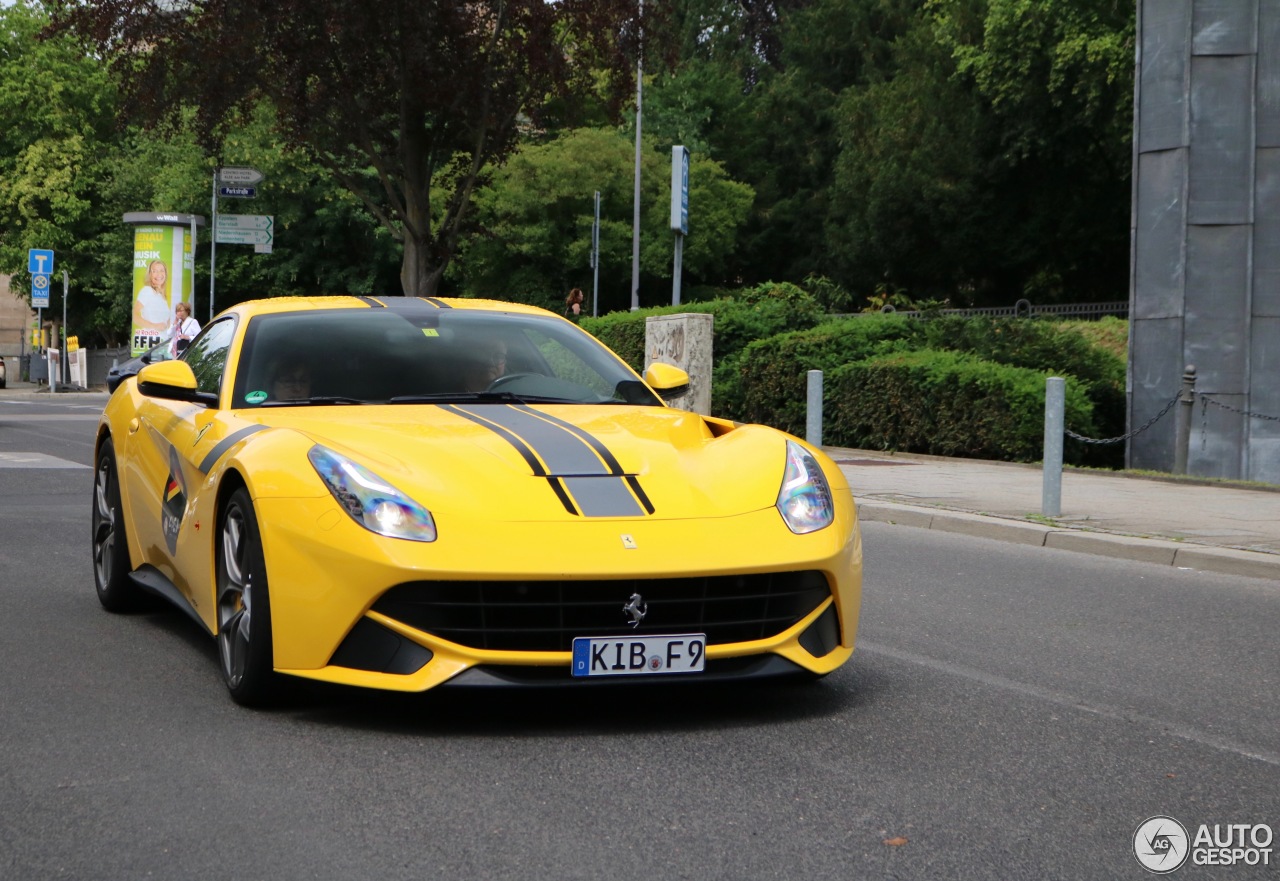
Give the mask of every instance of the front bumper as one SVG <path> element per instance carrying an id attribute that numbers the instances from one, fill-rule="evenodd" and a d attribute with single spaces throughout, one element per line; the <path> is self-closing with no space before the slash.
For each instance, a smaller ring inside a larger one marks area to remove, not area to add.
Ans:
<path id="1" fill-rule="evenodd" d="M 594 583 L 629 591 L 628 585 L 664 579 L 697 579 L 739 574 L 814 572 L 830 591 L 790 624 L 756 638 L 717 643 L 709 636 L 706 674 L 682 679 L 737 678 L 792 671 L 826 674 L 840 666 L 852 654 L 861 600 L 862 552 L 853 500 L 839 505 L 834 525 L 809 536 L 791 535 L 773 508 L 728 518 L 680 520 L 594 519 L 565 524 L 441 521 L 441 538 L 430 544 L 388 539 L 361 528 L 324 499 L 264 499 L 257 502 L 267 564 L 276 669 L 283 673 L 337 683 L 400 691 L 423 691 L 445 683 L 535 685 L 582 682 L 570 676 L 571 651 L 493 649 L 446 639 L 375 607 L 388 591 L 407 583 L 455 582 Z M 650 682 L 669 677 L 636 677 Z M 619 608 L 628 595 L 616 595 Z"/>

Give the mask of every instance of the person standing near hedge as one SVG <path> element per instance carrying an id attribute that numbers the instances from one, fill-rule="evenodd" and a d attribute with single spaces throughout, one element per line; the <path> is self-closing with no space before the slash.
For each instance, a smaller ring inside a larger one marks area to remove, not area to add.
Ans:
<path id="1" fill-rule="evenodd" d="M 575 323 L 580 319 L 584 296 L 583 292 L 580 288 L 574 287 L 569 293 L 565 301 L 565 305 L 564 316 Z"/>

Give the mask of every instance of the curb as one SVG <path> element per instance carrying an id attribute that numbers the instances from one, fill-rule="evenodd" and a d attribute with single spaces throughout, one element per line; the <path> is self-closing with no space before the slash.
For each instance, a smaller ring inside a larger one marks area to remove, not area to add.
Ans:
<path id="1" fill-rule="evenodd" d="M 1139 562 L 1153 563 L 1222 574 L 1280 580 L 1280 554 L 1274 554 L 1118 534 L 1048 526 L 1031 522 L 959 511 L 870 500 L 856 502 L 861 522 L 879 522 L 948 532 L 980 538 L 1084 553 Z"/>

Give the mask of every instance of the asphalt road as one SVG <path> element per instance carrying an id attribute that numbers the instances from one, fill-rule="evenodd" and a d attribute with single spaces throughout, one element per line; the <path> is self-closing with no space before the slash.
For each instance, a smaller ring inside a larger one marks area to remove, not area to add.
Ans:
<path id="1" fill-rule="evenodd" d="M 579 879 L 1144 878 L 1131 847 L 1135 828 L 1152 815 L 1170 815 L 1185 824 L 1267 823 L 1277 834 L 1271 862 L 1280 857 L 1280 589 L 1275 582 L 1206 574 L 884 524 L 866 524 L 866 591 L 859 647 L 851 663 L 819 684 L 742 688 L 638 688 L 542 693 L 448 692 L 403 697 L 305 685 L 283 710 L 253 713 L 231 704 L 219 680 L 213 643 L 175 610 L 119 617 L 102 611 L 94 595 L 89 553 L 90 445 L 95 404 L 72 397 L 44 403 L 0 402 L 0 660 L 0 878 L 170 879 L 535 878 Z M 1280 878 L 1280 868 L 1188 866 L 1174 878 Z"/>

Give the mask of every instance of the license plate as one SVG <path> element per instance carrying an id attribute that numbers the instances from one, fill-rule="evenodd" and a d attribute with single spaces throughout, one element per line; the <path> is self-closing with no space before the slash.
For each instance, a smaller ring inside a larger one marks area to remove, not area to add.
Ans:
<path id="1" fill-rule="evenodd" d="M 672 635 L 624 637 L 582 637 L 573 639 L 572 675 L 576 677 L 664 674 L 704 672 L 705 667 L 705 634 Z"/>

